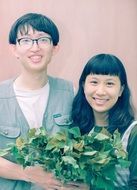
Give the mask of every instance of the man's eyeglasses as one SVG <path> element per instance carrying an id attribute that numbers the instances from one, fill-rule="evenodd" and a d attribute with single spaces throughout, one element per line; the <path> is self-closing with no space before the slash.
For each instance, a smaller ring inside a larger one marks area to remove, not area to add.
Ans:
<path id="1" fill-rule="evenodd" d="M 38 46 L 43 48 L 49 46 L 51 44 L 52 40 L 50 37 L 42 37 L 35 39 L 33 39 L 26 37 L 18 39 L 17 40 L 18 44 L 22 47 L 26 49 L 30 49 L 33 45 L 35 41 Z"/>

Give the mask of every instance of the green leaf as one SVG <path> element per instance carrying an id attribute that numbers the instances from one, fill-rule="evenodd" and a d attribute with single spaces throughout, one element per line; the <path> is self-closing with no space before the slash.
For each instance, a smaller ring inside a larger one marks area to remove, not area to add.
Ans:
<path id="1" fill-rule="evenodd" d="M 22 137 L 18 137 L 20 138 L 17 138 L 16 143 L 16 147 L 17 145 L 18 149 L 22 149 L 25 145 L 26 142 L 25 141 Z"/>
<path id="2" fill-rule="evenodd" d="M 28 133 L 26 138 L 20 137 L 16 140 L 16 144 L 9 145 L 6 149 L 0 150 L 0 156 L 3 156 L 7 154 L 11 154 L 16 160 L 20 164 L 24 167 L 29 166 L 39 165 L 48 171 L 52 172 L 56 177 L 58 179 L 64 182 L 76 181 L 90 184 L 91 182 L 93 189 L 100 190 L 113 190 L 114 184 L 115 179 L 116 167 L 124 168 L 129 167 L 130 163 L 128 160 L 128 155 L 126 151 L 124 151 L 121 141 L 121 137 L 117 129 L 112 136 L 106 128 L 96 127 L 88 134 L 82 136 L 78 127 L 76 127 L 69 129 L 65 129 L 55 134 L 50 136 L 47 132 L 43 126 L 38 129 L 29 129 Z"/>
<path id="3" fill-rule="evenodd" d="M 4 149 L 0 149 L 0 157 L 2 157 L 8 154 L 10 149 L 8 148 Z"/>
<path id="4" fill-rule="evenodd" d="M 106 135 L 102 133 L 100 133 L 96 135 L 95 138 L 96 139 L 100 141 L 109 139 L 110 138 Z"/>
<path id="5" fill-rule="evenodd" d="M 79 151 L 83 151 L 84 145 L 84 141 L 82 140 L 79 142 L 74 143 L 74 149 L 78 150 Z"/>
<path id="6" fill-rule="evenodd" d="M 74 127 L 69 129 L 68 128 L 68 132 L 73 135 L 74 135 L 74 139 L 75 138 L 81 137 L 81 133 L 79 128 L 78 127 Z"/>
<path id="7" fill-rule="evenodd" d="M 95 155 L 97 152 L 98 151 L 92 151 L 90 152 L 86 152 L 82 153 L 82 155 L 91 156 Z"/>
<path id="8" fill-rule="evenodd" d="M 74 165 L 72 166 L 75 168 L 79 168 L 79 166 L 78 166 L 76 161 L 73 157 L 69 156 L 63 156 L 62 159 L 65 163 L 66 164 Z"/>

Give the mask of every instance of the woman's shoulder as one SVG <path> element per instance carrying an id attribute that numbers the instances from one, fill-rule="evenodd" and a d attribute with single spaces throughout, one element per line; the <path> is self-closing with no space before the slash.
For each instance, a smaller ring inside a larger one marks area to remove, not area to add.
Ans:
<path id="1" fill-rule="evenodd" d="M 135 144 L 137 143 L 137 121 L 134 121 L 130 126 L 132 125 L 129 136 L 129 140 L 128 144 L 136 143 Z"/>
<path id="2" fill-rule="evenodd" d="M 131 130 L 130 137 L 129 138 L 131 139 L 136 138 L 137 141 L 137 120 L 135 124 L 134 122 L 134 125 Z"/>
<path id="3" fill-rule="evenodd" d="M 132 131 L 137 131 L 137 120 L 136 120 L 132 121 L 132 122 L 129 126 L 124 133 L 124 135 L 127 133 L 131 134 L 132 133 L 134 132 Z"/>
<path id="4" fill-rule="evenodd" d="M 133 126 L 129 137 L 127 149 L 128 153 L 128 158 L 130 162 L 131 160 L 130 171 L 130 179 L 129 184 L 131 185 L 130 189 L 136 189 L 137 179 L 137 148 L 136 150 L 137 142 L 137 122 L 134 121 L 134 125 Z"/>
<path id="5" fill-rule="evenodd" d="M 132 125 L 133 125 L 131 131 L 130 136 L 136 136 L 137 138 L 137 121 L 134 121 Z"/>
<path id="6" fill-rule="evenodd" d="M 130 142 L 131 138 L 133 138 L 135 136 L 137 139 L 137 121 L 133 121 L 129 126 L 124 133 L 122 137 L 122 143 L 125 150 L 126 150 L 128 145 Z"/>

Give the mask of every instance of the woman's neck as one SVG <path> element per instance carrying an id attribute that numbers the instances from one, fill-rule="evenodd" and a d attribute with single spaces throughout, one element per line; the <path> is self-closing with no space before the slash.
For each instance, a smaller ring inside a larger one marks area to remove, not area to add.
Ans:
<path id="1" fill-rule="evenodd" d="M 100 126 L 105 127 L 103 126 L 108 126 L 108 113 L 106 112 L 102 113 L 94 112 L 95 124 L 96 126 Z"/>

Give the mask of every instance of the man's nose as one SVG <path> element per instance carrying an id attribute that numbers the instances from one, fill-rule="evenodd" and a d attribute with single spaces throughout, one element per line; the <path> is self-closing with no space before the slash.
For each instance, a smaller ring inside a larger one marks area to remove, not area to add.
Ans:
<path id="1" fill-rule="evenodd" d="M 31 50 L 36 50 L 40 49 L 39 45 L 37 40 L 33 40 L 33 41 L 32 45 Z"/>

